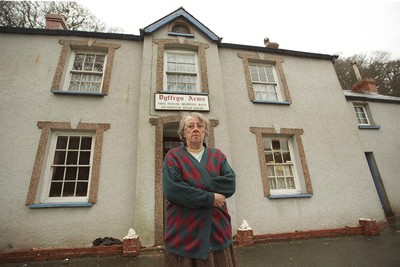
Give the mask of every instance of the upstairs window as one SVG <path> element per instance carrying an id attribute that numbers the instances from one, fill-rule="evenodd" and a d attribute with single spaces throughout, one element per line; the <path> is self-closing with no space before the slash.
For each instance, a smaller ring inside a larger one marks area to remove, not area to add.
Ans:
<path id="1" fill-rule="evenodd" d="M 369 108 L 369 105 L 365 103 L 353 103 L 358 123 L 358 128 L 361 129 L 380 129 L 380 126 L 376 125 L 372 117 L 371 112 Z"/>
<path id="2" fill-rule="evenodd" d="M 362 105 L 354 105 L 354 107 L 358 121 L 358 124 L 361 125 L 370 125 L 370 123 L 365 107 Z"/>
<path id="3" fill-rule="evenodd" d="M 251 78 L 253 86 L 255 100 L 268 101 L 276 102 L 283 101 L 282 95 L 277 81 L 278 81 L 275 68 L 273 65 L 262 65 L 250 64 L 250 70 Z"/>
<path id="4" fill-rule="evenodd" d="M 102 84 L 103 79 L 106 60 L 106 54 L 93 53 L 87 52 L 83 52 L 75 51 L 74 56 L 71 63 L 69 79 L 69 84 L 67 84 L 67 91 L 82 92 L 88 92 L 99 93 L 101 92 Z"/>
<path id="5" fill-rule="evenodd" d="M 62 46 L 61 52 L 52 85 L 51 92 L 55 94 L 79 94 L 103 96 L 108 95 L 111 79 L 112 70 L 116 49 L 120 48 L 121 44 L 100 42 L 91 39 L 85 40 L 64 40 L 62 39 L 58 41 Z"/>
<path id="6" fill-rule="evenodd" d="M 242 59 L 246 84 L 249 100 L 256 104 L 267 104 L 290 105 L 291 99 L 282 64 L 284 62 L 283 58 L 273 56 L 267 54 L 261 55 L 238 53 L 238 57 Z"/>
<path id="7" fill-rule="evenodd" d="M 169 51 L 165 53 L 165 74 L 166 86 L 165 90 L 171 92 L 187 92 L 185 93 L 199 92 L 199 85 L 198 64 L 197 53 L 193 52 Z"/>

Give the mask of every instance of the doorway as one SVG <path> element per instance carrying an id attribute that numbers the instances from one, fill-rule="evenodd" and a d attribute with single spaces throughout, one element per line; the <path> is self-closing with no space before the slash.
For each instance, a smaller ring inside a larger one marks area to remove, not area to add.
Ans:
<path id="1" fill-rule="evenodd" d="M 372 152 L 365 152 L 365 154 L 371 174 L 381 203 L 386 217 L 394 217 L 394 215 L 391 208 L 389 200 L 387 196 L 383 181 L 378 168 L 374 155 Z"/>

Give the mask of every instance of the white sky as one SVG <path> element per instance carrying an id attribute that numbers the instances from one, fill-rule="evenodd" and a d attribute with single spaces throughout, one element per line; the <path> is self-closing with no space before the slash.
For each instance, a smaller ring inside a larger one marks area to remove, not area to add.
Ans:
<path id="1" fill-rule="evenodd" d="M 138 0 L 134 1 L 124 0 L 101 1 L 97 0 L 76 0 L 109 26 L 122 28 L 126 34 L 132 34 L 139 35 L 139 30 L 162 18 L 181 7 L 193 16 L 217 35 L 223 38 L 221 42 L 246 45 L 263 46 L 263 40 L 267 35 L 271 42 L 279 43 L 279 48 L 300 51 L 345 56 L 349 56 L 362 53 L 366 54 L 375 51 L 386 51 L 391 53 L 392 58 L 400 59 L 400 0 L 318 0 L 246 0 L 242 1 L 206 0 Z"/>

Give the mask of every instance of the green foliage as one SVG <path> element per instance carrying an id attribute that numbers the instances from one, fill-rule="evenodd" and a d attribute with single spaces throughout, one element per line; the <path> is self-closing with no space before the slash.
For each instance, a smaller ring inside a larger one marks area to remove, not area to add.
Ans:
<path id="1" fill-rule="evenodd" d="M 380 94 L 400 97 L 400 59 L 392 60 L 389 52 L 375 51 L 371 55 L 361 54 L 354 55 L 350 57 L 337 59 L 334 66 L 343 90 L 351 90 L 351 86 L 358 81 L 357 80 L 352 64 L 354 62 L 356 63 L 362 78 L 371 78 L 375 79 L 378 87 L 378 91 Z"/>

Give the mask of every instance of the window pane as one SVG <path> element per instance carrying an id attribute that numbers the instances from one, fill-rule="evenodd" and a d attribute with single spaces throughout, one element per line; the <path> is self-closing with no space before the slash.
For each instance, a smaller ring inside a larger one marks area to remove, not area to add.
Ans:
<path id="1" fill-rule="evenodd" d="M 66 136 L 59 136 L 57 139 L 56 149 L 65 149 L 67 146 L 68 137 Z"/>
<path id="2" fill-rule="evenodd" d="M 67 167 L 66 170 L 65 180 L 76 180 L 77 168 L 78 167 Z"/>
<path id="3" fill-rule="evenodd" d="M 53 182 L 52 181 L 50 191 L 49 193 L 49 197 L 59 197 L 61 196 L 62 184 L 61 182 Z"/>
<path id="4" fill-rule="evenodd" d="M 66 152 L 64 151 L 56 151 L 54 157 L 54 159 L 53 164 L 57 165 L 61 165 L 65 163 L 65 156 Z"/>
<path id="5" fill-rule="evenodd" d="M 286 187 L 285 178 L 277 178 L 277 189 L 286 189 Z"/>
<path id="6" fill-rule="evenodd" d="M 79 165 L 89 165 L 90 159 L 90 151 L 81 151 L 80 154 L 79 161 Z"/>
<path id="7" fill-rule="evenodd" d="M 79 167 L 78 180 L 89 180 L 89 172 L 90 168 L 88 167 Z"/>
<path id="8" fill-rule="evenodd" d="M 55 180 L 63 180 L 64 176 L 64 172 L 65 168 L 63 167 L 54 167 L 53 170 L 52 180 L 54 181 Z"/>
<path id="9" fill-rule="evenodd" d="M 277 189 L 277 183 L 275 178 L 271 178 L 270 180 L 269 178 L 269 183 L 271 191 L 272 190 Z"/>
<path id="10" fill-rule="evenodd" d="M 295 189 L 294 178 L 292 177 L 287 177 L 286 181 L 287 183 L 287 188 L 290 189 Z"/>
<path id="11" fill-rule="evenodd" d="M 275 166 L 267 166 L 268 173 L 268 177 L 274 177 L 275 176 L 274 167 Z"/>
<path id="12" fill-rule="evenodd" d="M 67 156 L 67 160 L 66 164 L 69 165 L 75 165 L 77 164 L 78 152 L 76 151 L 69 151 Z"/>
<path id="13" fill-rule="evenodd" d="M 76 196 L 85 196 L 87 195 L 88 183 L 86 182 L 78 182 L 77 185 L 76 192 Z"/>
<path id="14" fill-rule="evenodd" d="M 275 170 L 276 176 L 284 176 L 284 172 L 283 167 L 282 165 L 275 165 Z"/>
<path id="15" fill-rule="evenodd" d="M 70 149 L 79 149 L 80 139 L 81 138 L 77 136 L 73 136 L 71 137 L 70 138 L 70 139 L 68 147 Z"/>
<path id="16" fill-rule="evenodd" d="M 92 145 L 92 137 L 82 137 L 81 146 L 82 151 L 84 149 L 91 149 Z"/>
<path id="17" fill-rule="evenodd" d="M 75 188 L 75 184 L 77 183 L 73 182 L 65 182 L 64 185 L 63 192 L 62 196 L 65 197 L 70 197 L 74 196 Z"/>

